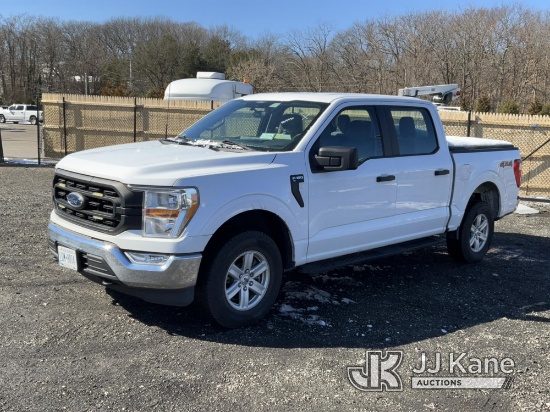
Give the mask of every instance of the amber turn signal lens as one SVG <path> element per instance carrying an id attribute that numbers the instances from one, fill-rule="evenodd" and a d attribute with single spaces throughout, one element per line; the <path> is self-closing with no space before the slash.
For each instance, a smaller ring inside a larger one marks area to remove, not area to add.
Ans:
<path id="1" fill-rule="evenodd" d="M 180 210 L 160 209 L 145 209 L 145 216 L 147 217 L 164 218 L 176 218 L 179 216 Z"/>

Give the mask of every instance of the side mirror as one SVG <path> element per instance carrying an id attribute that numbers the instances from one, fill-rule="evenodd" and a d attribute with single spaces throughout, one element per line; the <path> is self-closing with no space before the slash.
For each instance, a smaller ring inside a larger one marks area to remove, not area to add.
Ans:
<path id="1" fill-rule="evenodd" d="M 320 147 L 318 155 L 315 155 L 315 159 L 319 167 L 326 171 L 353 170 L 357 169 L 359 165 L 358 154 L 357 148 L 353 147 L 333 146 L 329 146 L 325 147 Z"/>

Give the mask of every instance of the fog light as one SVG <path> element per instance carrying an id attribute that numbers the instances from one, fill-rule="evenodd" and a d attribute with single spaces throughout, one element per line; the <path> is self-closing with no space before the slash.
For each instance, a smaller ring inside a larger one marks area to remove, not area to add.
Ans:
<path id="1" fill-rule="evenodd" d="M 161 266 L 165 264 L 169 259 L 171 255 L 153 254 L 149 253 L 133 252 L 124 252 L 131 262 L 136 264 L 155 265 Z"/>

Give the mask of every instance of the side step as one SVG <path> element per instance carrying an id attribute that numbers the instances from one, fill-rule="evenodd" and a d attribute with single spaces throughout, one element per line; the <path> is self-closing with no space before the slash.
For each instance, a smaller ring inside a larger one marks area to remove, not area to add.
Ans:
<path id="1" fill-rule="evenodd" d="M 306 264 L 296 269 L 300 272 L 310 274 L 324 272 L 344 266 L 357 264 L 372 260 L 391 256 L 418 249 L 424 248 L 435 245 L 442 242 L 445 238 L 444 236 L 439 235 L 405 242 L 356 253 L 319 261 Z"/>

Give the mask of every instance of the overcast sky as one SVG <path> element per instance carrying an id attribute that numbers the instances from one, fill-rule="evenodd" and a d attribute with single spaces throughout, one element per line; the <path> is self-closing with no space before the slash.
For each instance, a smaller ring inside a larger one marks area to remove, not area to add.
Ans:
<path id="1" fill-rule="evenodd" d="M 294 29 L 301 29 L 311 27 L 321 23 L 327 23 L 337 30 L 348 29 L 354 22 L 386 16 L 397 16 L 409 12 L 436 10 L 449 10 L 460 11 L 472 5 L 476 7 L 494 7 L 504 5 L 520 4 L 526 8 L 539 11 L 550 11 L 550 0 L 525 0 L 521 1 L 495 0 L 457 1 L 433 0 L 410 1 L 394 0 L 292 0 L 261 0 L 257 1 L 221 0 L 192 1 L 184 0 L 162 0 L 158 1 L 128 0 L 96 0 L 90 1 L 68 0 L 15 1 L 3 0 L 0 13 L 4 18 L 25 13 L 30 15 L 34 15 L 57 18 L 63 21 L 68 20 L 101 22 L 118 17 L 167 17 L 179 22 L 194 21 L 206 28 L 224 24 L 237 29 L 246 36 L 254 38 L 265 32 L 278 33 L 286 33 Z"/>

